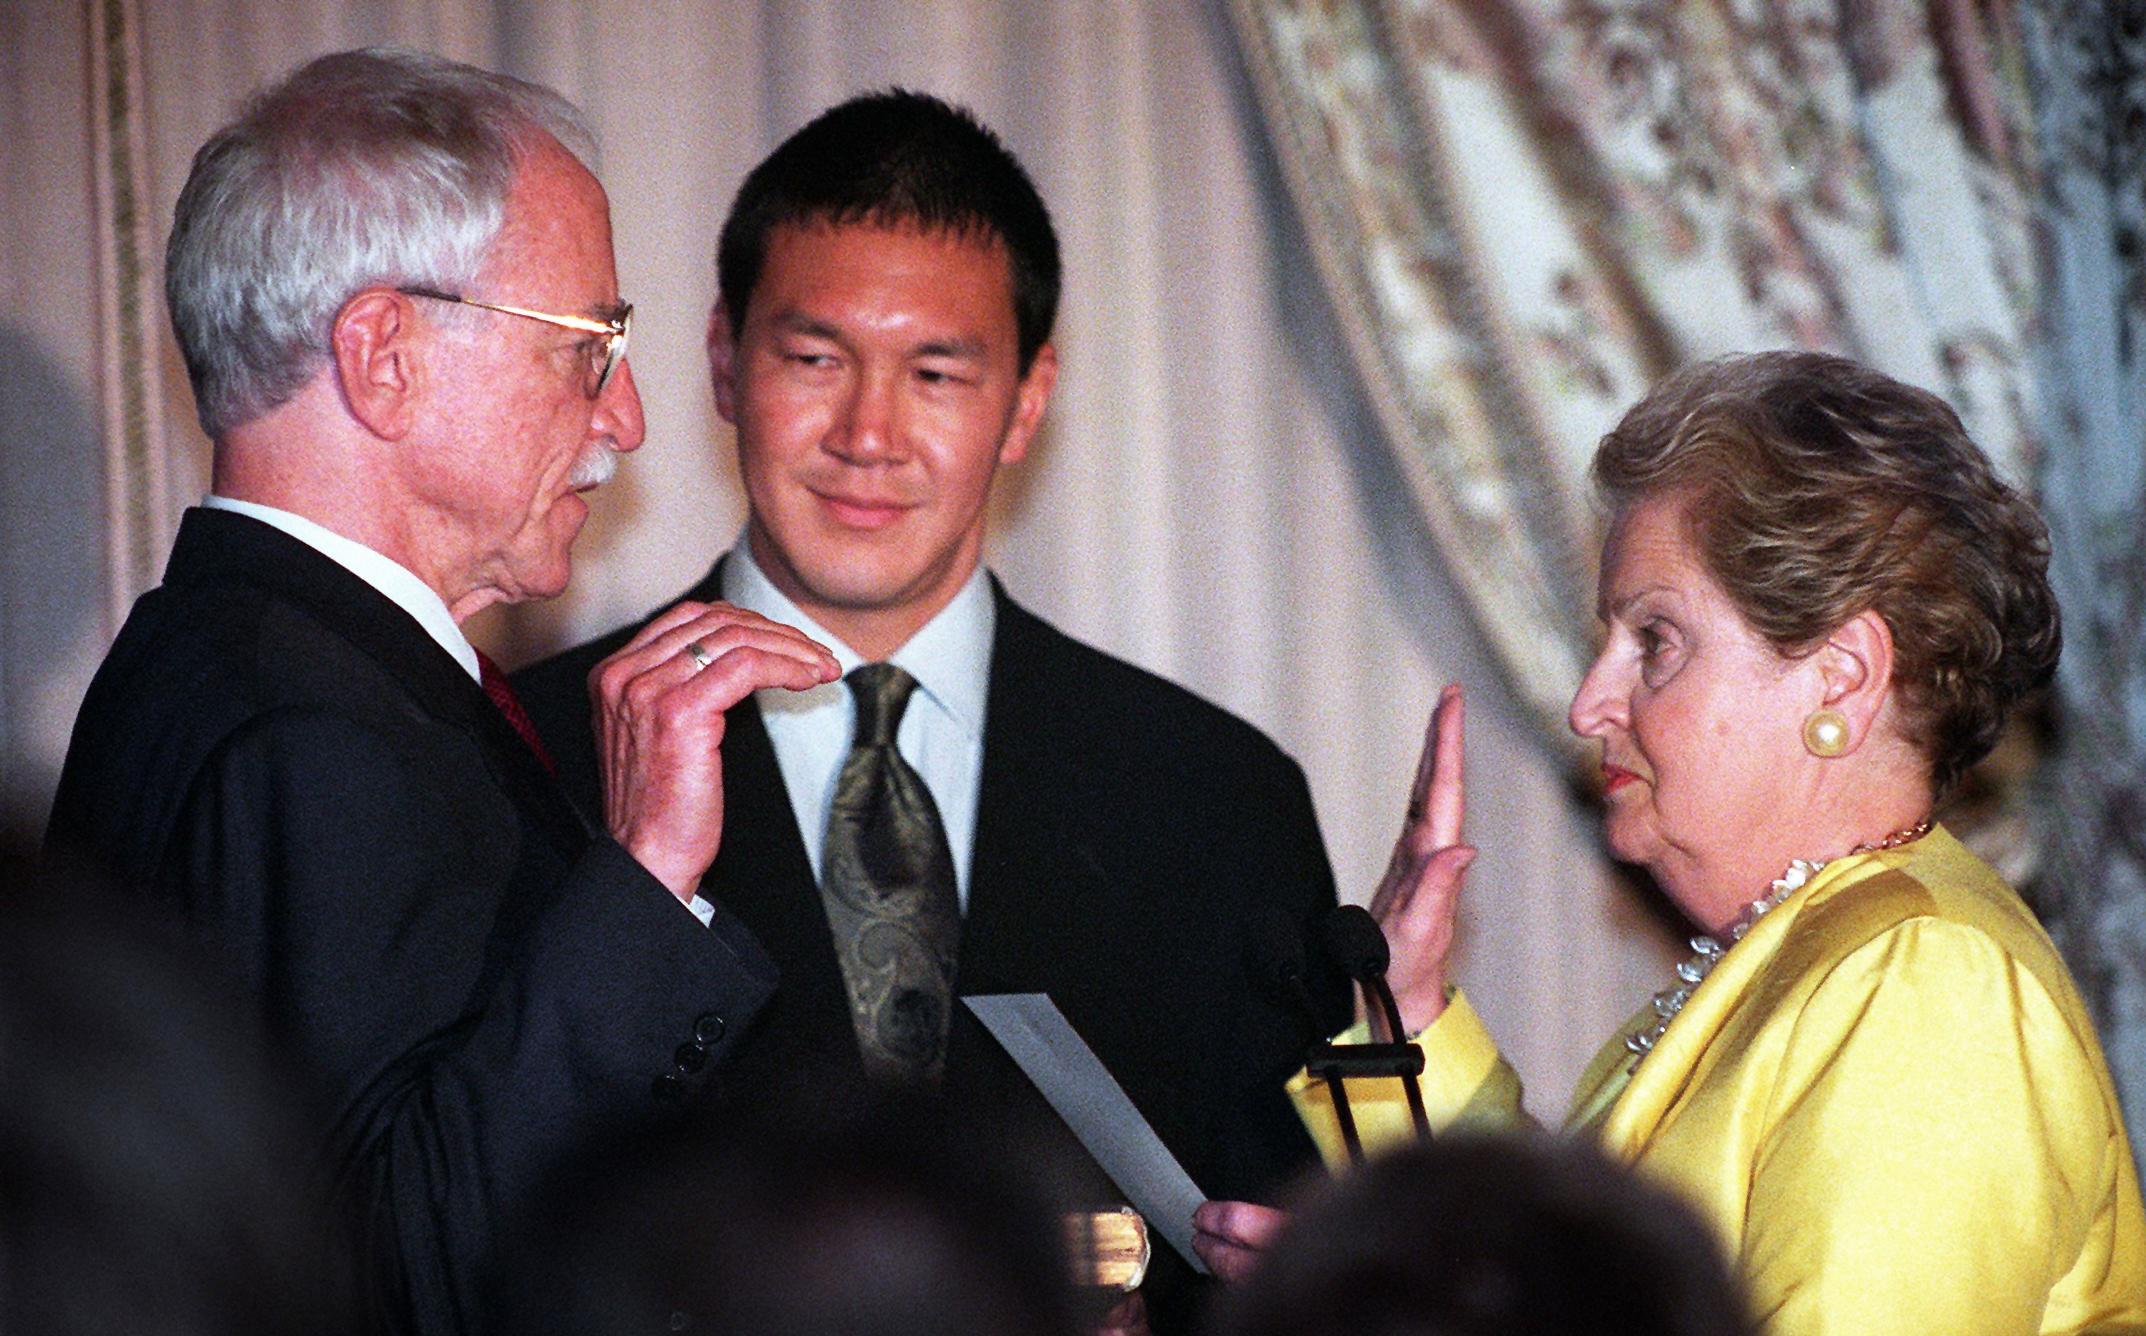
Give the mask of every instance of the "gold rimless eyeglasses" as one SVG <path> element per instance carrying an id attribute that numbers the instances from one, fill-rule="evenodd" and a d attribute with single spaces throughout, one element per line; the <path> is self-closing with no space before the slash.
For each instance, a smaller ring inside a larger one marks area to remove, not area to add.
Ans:
<path id="1" fill-rule="evenodd" d="M 558 327 L 603 337 L 601 365 L 592 358 L 593 385 L 585 387 L 590 398 L 600 397 L 626 353 L 633 311 L 631 304 L 620 306 L 617 316 L 606 319 L 550 313 L 509 305 L 479 301 L 457 294 L 422 286 L 402 286 L 395 290 L 405 295 L 449 302 L 539 321 Z"/>

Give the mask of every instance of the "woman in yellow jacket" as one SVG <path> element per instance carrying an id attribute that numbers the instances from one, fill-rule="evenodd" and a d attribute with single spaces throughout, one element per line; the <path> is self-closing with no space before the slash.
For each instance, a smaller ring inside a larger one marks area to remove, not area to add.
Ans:
<path id="1" fill-rule="evenodd" d="M 2091 1022 L 2057 953 L 2015 892 L 1930 818 L 1933 807 L 1992 745 L 2011 706 L 2052 675 L 2060 643 L 2043 527 L 2029 505 L 1999 479 L 1942 401 L 1837 357 L 1773 352 L 1706 363 L 1671 378 L 1633 408 L 1597 451 L 1594 476 L 1612 511 L 1598 607 L 1606 638 L 1571 707 L 1572 727 L 1602 742 L 1606 838 L 1616 857 L 1642 865 L 1702 933 L 1677 978 L 1604 1047 L 1582 1078 L 1568 1124 L 1681 1194 L 1714 1226 L 1766 1332 L 1995 1333 L 2146 1331 L 2146 1216 L 2118 1105 Z M 1521 1120 L 1518 1082 L 1445 970 L 1458 883 L 1474 851 L 1461 842 L 1461 701 L 1451 687 L 1435 711 L 1407 828 L 1372 906 L 1391 942 L 1402 1020 L 1428 1057 L 1421 1088 L 1437 1128 Z M 1246 1271 L 1280 1220 L 1260 1207 L 1210 1202 L 1198 1216 L 1201 1250 L 1224 1275 Z M 1368 1145 L 1411 1135 L 1397 1080 L 1351 1082 L 1351 1104 Z M 1336 1161 L 1335 1115 L 1326 1088 L 1300 1076 L 1293 1089 L 1307 1124 Z"/>

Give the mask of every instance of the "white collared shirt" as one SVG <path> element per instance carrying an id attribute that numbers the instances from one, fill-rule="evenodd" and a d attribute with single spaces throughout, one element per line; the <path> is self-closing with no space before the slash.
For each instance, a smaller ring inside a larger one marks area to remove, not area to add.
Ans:
<path id="1" fill-rule="evenodd" d="M 203 498 L 202 508 L 237 513 L 269 525 L 312 548 L 345 569 L 401 608 L 478 682 L 482 680 L 477 652 L 461 631 L 443 599 L 419 577 L 395 560 L 302 516 L 283 509 L 211 494 Z"/>
<path id="2" fill-rule="evenodd" d="M 973 850 L 990 661 L 996 614 L 987 576 L 980 565 L 949 603 L 888 659 L 919 682 L 897 729 L 896 749 L 921 776 L 938 808 L 952 854 L 960 903 L 966 909 Z M 769 688 L 755 693 L 817 882 L 821 868 L 821 848 L 836 781 L 853 739 L 855 704 L 846 682 L 839 680 L 802 692 Z M 723 566 L 722 595 L 727 602 L 793 626 L 829 646 L 845 676 L 866 660 L 804 613 L 769 580 L 741 536 Z"/>

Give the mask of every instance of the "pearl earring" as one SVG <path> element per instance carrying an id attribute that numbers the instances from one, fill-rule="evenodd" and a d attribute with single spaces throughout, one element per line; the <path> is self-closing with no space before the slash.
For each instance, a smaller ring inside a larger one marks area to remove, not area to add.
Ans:
<path id="1" fill-rule="evenodd" d="M 1813 755 L 1823 758 L 1839 757 L 1847 748 L 1850 734 L 1848 720 L 1839 712 L 1830 708 L 1822 708 L 1811 713 L 1804 722 L 1802 735 L 1805 746 Z"/>

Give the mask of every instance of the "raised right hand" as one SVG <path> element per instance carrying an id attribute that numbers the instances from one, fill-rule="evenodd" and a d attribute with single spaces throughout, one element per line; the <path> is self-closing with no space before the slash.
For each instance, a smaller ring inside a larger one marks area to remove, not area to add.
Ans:
<path id="1" fill-rule="evenodd" d="M 1388 939 L 1392 957 L 1387 976 L 1408 1033 L 1416 1033 L 1440 1017 L 1446 1004 L 1447 966 L 1462 875 L 1476 856 L 1476 850 L 1460 841 L 1464 814 L 1464 702 L 1459 686 L 1447 685 L 1429 719 L 1405 822 L 1384 876 L 1368 907 Z"/>
<path id="2" fill-rule="evenodd" d="M 796 629 L 727 604 L 688 602 L 665 611 L 589 674 L 606 824 L 613 837 L 682 902 L 690 902 L 719 845 L 724 815 L 720 750 L 727 710 L 753 691 L 771 686 L 803 691 L 841 675 L 832 652 Z M 687 646 L 697 645 L 709 661 L 704 669 Z"/>

